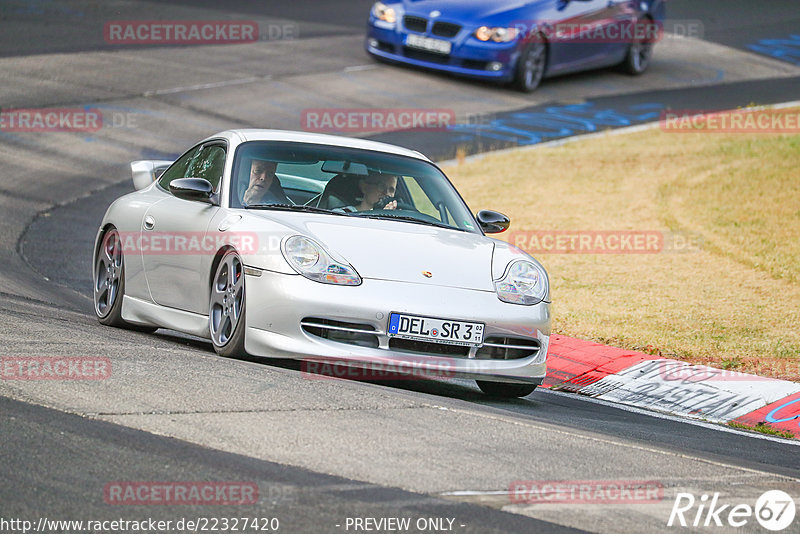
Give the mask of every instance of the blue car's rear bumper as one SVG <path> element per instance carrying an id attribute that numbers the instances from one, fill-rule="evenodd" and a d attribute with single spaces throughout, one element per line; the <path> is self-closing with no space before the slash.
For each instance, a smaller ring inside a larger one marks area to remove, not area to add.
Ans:
<path id="1" fill-rule="evenodd" d="M 452 46 L 451 54 L 447 55 L 410 48 L 405 45 L 405 39 L 408 34 L 405 30 L 385 29 L 377 27 L 369 23 L 365 46 L 367 52 L 377 57 L 406 64 L 450 73 L 467 77 L 504 82 L 513 80 L 518 55 L 517 44 L 482 43 L 473 38 L 460 36 L 450 39 L 442 39 L 451 42 Z M 374 39 L 376 46 L 370 44 Z M 495 68 L 489 69 L 493 63 Z"/>

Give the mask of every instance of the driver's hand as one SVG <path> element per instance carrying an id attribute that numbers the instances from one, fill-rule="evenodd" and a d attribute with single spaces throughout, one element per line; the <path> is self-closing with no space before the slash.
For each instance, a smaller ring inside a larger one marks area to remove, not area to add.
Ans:
<path id="1" fill-rule="evenodd" d="M 243 202 L 245 204 L 249 204 L 261 197 L 261 196 L 266 189 L 261 183 L 258 183 L 247 189 L 244 195 Z"/>
<path id="2" fill-rule="evenodd" d="M 397 200 L 393 200 L 385 205 L 383 209 L 390 210 L 398 209 L 397 208 Z"/>

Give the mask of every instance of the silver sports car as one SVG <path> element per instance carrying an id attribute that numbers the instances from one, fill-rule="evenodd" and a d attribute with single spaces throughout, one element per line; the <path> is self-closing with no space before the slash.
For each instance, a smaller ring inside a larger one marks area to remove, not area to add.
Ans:
<path id="1" fill-rule="evenodd" d="M 421 376 L 455 376 L 475 379 L 482 390 L 493 396 L 518 397 L 530 394 L 545 377 L 551 318 L 548 275 L 540 263 L 515 247 L 484 235 L 505 231 L 511 221 L 500 213 L 484 210 L 474 216 L 443 172 L 421 153 L 391 145 L 351 138 L 271 130 L 231 130 L 214 135 L 191 148 L 175 161 L 138 161 L 131 164 L 136 191 L 117 199 L 107 210 L 97 235 L 93 261 L 95 311 L 102 324 L 143 330 L 170 329 L 210 339 L 216 352 L 225 356 L 252 356 L 302 359 L 313 372 L 322 363 L 359 371 L 385 369 Z"/>

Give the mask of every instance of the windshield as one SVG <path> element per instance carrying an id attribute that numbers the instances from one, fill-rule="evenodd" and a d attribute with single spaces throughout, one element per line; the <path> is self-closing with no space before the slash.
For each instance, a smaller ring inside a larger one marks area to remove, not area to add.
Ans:
<path id="1" fill-rule="evenodd" d="M 252 141 L 241 144 L 236 151 L 231 182 L 231 208 L 290 210 L 329 213 L 357 217 L 376 218 L 437 226 L 478 233 L 477 224 L 470 211 L 443 173 L 432 164 L 413 158 L 365 150 L 332 146 L 287 142 Z"/>

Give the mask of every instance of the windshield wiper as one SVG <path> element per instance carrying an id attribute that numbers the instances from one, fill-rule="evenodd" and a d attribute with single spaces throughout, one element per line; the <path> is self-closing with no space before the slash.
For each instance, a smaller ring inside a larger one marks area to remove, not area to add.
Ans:
<path id="1" fill-rule="evenodd" d="M 359 212 L 350 214 L 350 216 L 354 216 L 377 219 L 386 219 L 386 218 L 405 221 L 425 225 L 461 231 L 465 230 L 442 223 L 423 220 L 409 216 L 389 214 L 372 215 L 367 212 Z"/>
<path id="2" fill-rule="evenodd" d="M 292 211 L 297 211 L 313 213 L 321 213 L 337 215 L 345 215 L 344 213 L 340 213 L 325 209 L 312 206 L 308 206 L 299 204 L 297 205 L 282 203 L 273 203 L 271 204 L 255 204 L 244 206 L 245 209 L 270 209 Z"/>

